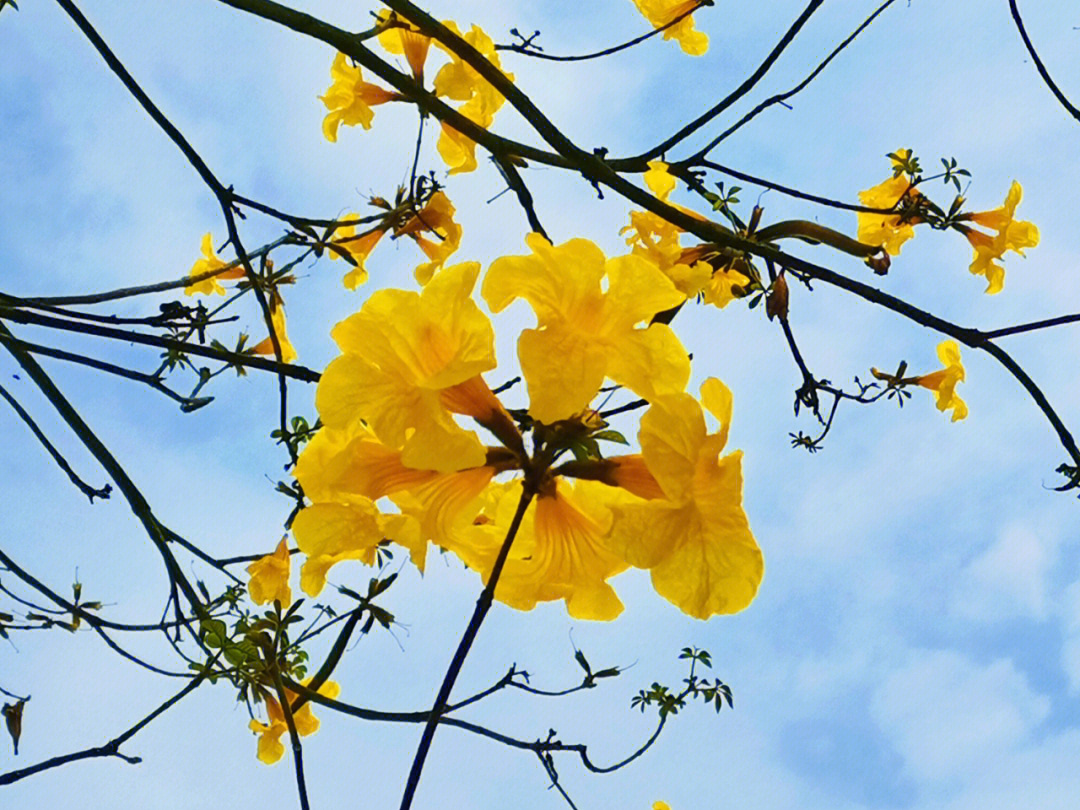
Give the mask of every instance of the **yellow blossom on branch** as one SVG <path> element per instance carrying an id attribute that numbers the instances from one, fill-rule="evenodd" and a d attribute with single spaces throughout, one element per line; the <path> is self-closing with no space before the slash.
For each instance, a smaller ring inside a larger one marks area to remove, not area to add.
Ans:
<path id="1" fill-rule="evenodd" d="M 329 243 L 345 253 L 356 263 L 344 277 L 342 282 L 349 290 L 354 290 L 368 279 L 368 273 L 365 267 L 367 257 L 385 233 L 385 229 L 373 228 L 358 235 L 355 224 L 336 227 Z M 351 212 L 343 216 L 344 221 L 359 219 L 359 213 Z M 328 250 L 331 261 L 343 258 L 336 250 Z"/>
<path id="2" fill-rule="evenodd" d="M 363 80 L 360 68 L 350 63 L 346 55 L 339 52 L 332 63 L 331 72 L 333 83 L 324 96 L 319 97 L 330 111 L 324 119 L 322 132 L 328 141 L 336 142 L 340 125 L 353 126 L 359 125 L 370 130 L 374 115 L 372 107 L 400 98 L 399 94 Z"/>
<path id="3" fill-rule="evenodd" d="M 968 414 L 968 406 L 955 392 L 956 383 L 965 380 L 965 371 L 961 361 L 959 346 L 954 340 L 945 340 L 937 346 L 938 357 L 944 366 L 941 370 L 914 378 L 914 382 L 923 387 L 934 391 L 938 410 L 942 411 L 953 410 L 951 421 L 955 422 L 965 418 Z"/>
<path id="4" fill-rule="evenodd" d="M 273 696 L 265 695 L 263 699 L 266 707 L 268 722 L 263 723 L 253 717 L 248 727 L 259 736 L 257 751 L 258 759 L 266 764 L 273 764 L 280 760 L 284 753 L 284 747 L 279 738 L 288 733 L 288 725 L 281 705 Z M 298 735 L 309 736 L 318 730 L 321 722 L 311 713 L 311 702 L 306 702 L 292 716 Z M 332 699 L 336 698 L 340 692 L 340 686 L 334 681 L 327 681 L 318 689 L 318 693 Z M 298 696 L 289 690 L 285 690 L 286 697 L 291 702 Z"/>
<path id="5" fill-rule="evenodd" d="M 286 539 L 283 536 L 274 553 L 263 557 L 248 566 L 247 570 L 250 575 L 249 590 L 252 601 L 256 604 L 265 604 L 278 600 L 283 608 L 289 606 L 292 600 L 290 584 L 290 555 Z"/>
<path id="6" fill-rule="evenodd" d="M 495 114 L 505 101 L 503 95 L 455 52 L 438 42 L 438 46 L 447 52 L 453 61 L 443 66 L 435 77 L 434 86 L 436 95 L 465 103 L 457 111 L 484 129 L 492 124 Z M 467 172 L 476 169 L 475 142 L 448 124 L 443 123 L 437 149 L 450 169 L 450 174 Z M 464 40 L 479 52 L 512 82 L 514 76 L 503 71 L 493 40 L 477 26 L 473 25 L 468 33 L 463 36 Z M 454 22 L 446 21 L 444 25 L 460 36 L 460 31 Z"/>
<path id="7" fill-rule="evenodd" d="M 681 244 L 682 229 L 658 215 L 648 211 L 630 211 L 630 224 L 621 230 L 620 234 L 628 234 L 626 241 L 633 253 L 654 263 L 688 299 L 703 293 L 705 302 L 722 308 L 735 298 L 731 291 L 732 287 L 749 284 L 749 278 L 730 267 L 715 269 L 707 261 L 702 261 L 700 248 L 683 248 Z M 666 202 L 677 184 L 677 179 L 667 171 L 669 165 L 660 161 L 650 161 L 643 178 L 646 184 L 659 199 Z M 687 215 L 700 219 L 701 215 L 687 208 L 669 203 Z"/>
<path id="8" fill-rule="evenodd" d="M 485 451 L 475 434 L 458 425 L 440 398 L 440 393 L 495 367 L 494 334 L 489 320 L 470 297 L 480 268 L 477 263 L 466 263 L 442 270 L 420 293 L 391 289 L 381 290 L 372 295 L 359 312 L 338 324 L 331 333 L 344 354 L 327 366 L 316 392 L 316 404 L 324 424 L 340 429 L 364 421 L 380 441 L 395 449 L 402 449 L 402 460 L 409 467 L 447 472 L 484 465 Z"/>
<path id="9" fill-rule="evenodd" d="M 285 363 L 292 363 L 297 359 L 298 355 L 288 338 L 286 330 L 284 306 L 279 296 L 275 294 L 270 296 L 269 303 L 274 334 L 277 338 L 281 354 L 281 361 Z M 275 351 L 272 339 L 268 336 L 250 349 L 251 353 L 275 357 Z"/>
<path id="10" fill-rule="evenodd" d="M 1002 290 L 1005 271 L 1003 267 L 995 262 L 1010 250 L 1024 256 L 1024 248 L 1037 246 L 1039 242 L 1039 231 L 1033 223 L 1015 220 L 1015 211 L 1022 197 L 1022 186 L 1014 180 L 1002 206 L 990 211 L 968 214 L 962 218 L 997 232 L 992 236 L 972 228 L 964 227 L 963 232 L 974 249 L 974 259 L 969 269 L 971 273 L 985 276 L 988 281 L 987 294 L 994 294 Z"/>
<path id="11" fill-rule="evenodd" d="M 676 39 L 685 53 L 696 56 L 702 55 L 708 50 L 708 36 L 695 29 L 691 12 L 704 5 L 711 5 L 711 0 L 707 3 L 700 0 L 632 0 L 637 8 L 655 28 L 669 27 L 664 32 L 664 39 Z M 673 25 L 669 25 L 679 17 L 683 18 Z"/>
<path id="12" fill-rule="evenodd" d="M 671 193 L 677 187 L 677 179 L 668 172 L 668 164 L 662 161 L 649 161 L 647 164 L 649 168 L 644 174 L 643 178 L 649 189 L 662 201 L 667 201 Z"/>
<path id="13" fill-rule="evenodd" d="M 337 562 L 352 558 L 370 565 L 379 541 L 390 538 L 408 549 L 415 565 L 423 571 L 428 540 L 449 549 L 458 517 L 477 498 L 494 476 L 495 469 L 485 466 L 447 474 L 404 466 L 401 452 L 380 443 L 365 427 L 351 432 L 325 428 L 304 448 L 294 471 L 306 494 L 316 503 L 300 512 L 292 526 L 299 547 L 310 557 L 302 572 L 301 586 L 312 596 L 324 587 L 326 571 Z M 401 509 L 401 515 L 377 514 L 372 502 L 387 496 Z"/>
<path id="14" fill-rule="evenodd" d="M 377 16 L 379 24 L 393 23 L 393 25 L 380 32 L 377 38 L 379 43 L 388 53 L 405 56 L 415 79 L 422 85 L 424 77 L 424 67 L 432 39 L 425 35 L 414 25 L 395 12 L 383 10 Z"/>
<path id="15" fill-rule="evenodd" d="M 917 216 L 905 216 L 901 214 L 882 214 L 857 212 L 857 239 L 865 244 L 878 245 L 890 255 L 899 255 L 903 243 L 914 236 L 914 225 L 921 221 Z M 920 192 L 912 187 L 910 179 L 901 172 L 869 189 L 859 192 L 859 198 L 863 205 L 870 208 L 885 209 L 894 208 L 903 198 L 916 199 L 921 196 Z M 903 161 L 910 156 L 911 149 L 898 149 L 895 154 Z M 894 169 L 899 167 L 897 159 L 893 158 Z"/>
<path id="16" fill-rule="evenodd" d="M 225 289 L 220 285 L 219 280 L 226 279 L 230 280 L 243 278 L 246 274 L 243 266 L 238 265 L 228 269 L 222 269 L 228 267 L 227 263 L 216 256 L 213 247 L 212 234 L 208 232 L 204 236 L 201 243 L 202 258 L 196 261 L 189 272 L 189 276 L 198 276 L 208 272 L 223 271 L 214 275 L 195 282 L 185 287 L 184 291 L 185 295 L 204 294 L 225 294 Z"/>
<path id="17" fill-rule="evenodd" d="M 540 422 L 550 423 L 573 416 L 586 408 L 607 376 L 646 398 L 683 389 L 689 376 L 689 360 L 685 349 L 667 324 L 637 327 L 657 313 L 681 304 L 685 297 L 652 263 L 633 255 L 608 260 L 594 243 L 577 238 L 555 247 L 535 232 L 525 237 L 533 255 L 500 258 L 491 265 L 481 291 L 490 308 L 497 313 L 519 297 L 525 299 L 537 314 L 537 329 L 524 329 L 518 342 L 518 351 L 530 398 L 529 413 Z M 607 290 L 600 286 L 606 276 Z"/>
<path id="18" fill-rule="evenodd" d="M 448 257 L 458 249 L 462 236 L 462 227 L 453 220 L 455 209 L 443 191 L 436 191 L 428 200 L 421 209 L 395 231 L 395 237 L 409 236 L 431 261 L 415 267 L 414 276 L 421 285 L 427 284 L 437 270 L 443 266 Z M 423 234 L 432 234 L 430 238 Z"/>
<path id="19" fill-rule="evenodd" d="M 717 433 L 708 434 L 700 404 L 685 392 L 658 398 L 642 419 L 639 439 L 642 449 L 641 457 L 625 457 L 617 467 L 611 482 L 638 496 L 613 503 L 614 520 L 609 541 L 611 548 L 633 566 L 650 569 L 655 590 L 688 614 L 701 619 L 742 610 L 753 600 L 764 573 L 763 560 L 742 507 L 741 451 L 720 457 L 726 443 L 731 414 L 731 393 L 720 381 L 712 377 L 701 386 L 702 405 L 721 423 Z M 647 482 L 646 471 L 655 479 L 655 486 Z"/>

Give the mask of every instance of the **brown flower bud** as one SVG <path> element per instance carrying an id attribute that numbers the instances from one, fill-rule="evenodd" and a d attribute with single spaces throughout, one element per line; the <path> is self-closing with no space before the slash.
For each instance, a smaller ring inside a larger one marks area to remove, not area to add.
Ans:
<path id="1" fill-rule="evenodd" d="M 780 273 L 772 284 L 766 300 L 766 312 L 769 319 L 772 320 L 774 316 L 778 316 L 781 320 L 786 321 L 788 314 L 789 292 L 788 286 L 783 273 Z"/>

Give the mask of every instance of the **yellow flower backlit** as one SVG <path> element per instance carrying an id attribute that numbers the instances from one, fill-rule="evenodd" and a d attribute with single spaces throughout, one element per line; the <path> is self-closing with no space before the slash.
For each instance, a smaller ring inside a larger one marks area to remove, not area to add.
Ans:
<path id="1" fill-rule="evenodd" d="M 915 382 L 921 386 L 934 391 L 938 410 L 942 411 L 953 410 L 951 421 L 955 422 L 965 418 L 968 414 L 968 406 L 955 392 L 956 383 L 965 380 L 965 371 L 961 361 L 959 346 L 954 340 L 945 340 L 937 346 L 938 357 L 944 366 L 941 370 L 915 378 Z"/>
<path id="2" fill-rule="evenodd" d="M 290 583 L 290 554 L 284 536 L 273 553 L 263 557 L 250 565 L 247 570 L 250 575 L 249 590 L 252 601 L 256 604 L 265 604 L 278 600 L 283 608 L 289 606 L 292 601 Z"/>
<path id="3" fill-rule="evenodd" d="M 627 568 L 627 564 L 609 549 L 604 539 L 611 524 L 611 516 L 598 497 L 590 497 L 589 488 L 604 490 L 603 484 L 580 482 L 574 487 L 559 479 L 535 498 L 526 513 L 495 591 L 495 599 L 521 610 L 530 610 L 542 601 L 565 600 L 568 613 L 575 618 L 606 621 L 616 618 L 624 606 L 606 580 Z M 472 544 L 464 540 L 455 550 L 487 580 L 521 495 L 520 481 L 494 486 L 490 502 L 492 507 L 472 526 Z"/>
<path id="4" fill-rule="evenodd" d="M 1008 249 L 1024 256 L 1024 249 L 1038 245 L 1040 236 L 1037 227 L 1031 222 L 1015 220 L 1015 211 L 1022 197 L 1022 188 L 1018 182 L 1013 181 L 1002 207 L 989 211 L 970 214 L 964 218 L 997 233 L 992 236 L 970 228 L 964 230 L 965 235 L 974 249 L 974 259 L 969 269 L 971 273 L 985 276 L 988 281 L 987 294 L 994 294 L 1002 290 L 1005 268 L 995 263 Z"/>
<path id="5" fill-rule="evenodd" d="M 614 479 L 639 497 L 627 497 L 613 504 L 614 521 L 609 542 L 613 550 L 634 566 L 650 569 L 655 590 L 685 612 L 700 619 L 744 609 L 755 596 L 763 575 L 763 560 L 742 507 L 741 451 L 720 457 L 726 443 L 731 414 L 731 393 L 720 381 L 710 377 L 701 388 L 702 404 L 721 423 L 718 433 L 707 433 L 701 405 L 688 394 L 675 394 L 657 399 L 642 419 L 639 435 L 642 463 L 655 480 L 655 487 L 646 483 L 640 464 L 626 459 Z M 655 497 L 658 488 L 663 497 Z"/>
<path id="6" fill-rule="evenodd" d="M 329 240 L 333 245 L 347 253 L 356 263 L 344 277 L 343 282 L 347 289 L 354 290 L 368 279 L 368 273 L 365 267 L 366 259 L 384 234 L 385 230 L 377 227 L 358 234 L 356 225 L 347 225 L 336 228 Z M 359 220 L 359 213 L 351 212 L 342 217 L 343 220 Z M 343 257 L 333 249 L 328 251 L 331 260 L 336 260 Z"/>
<path id="7" fill-rule="evenodd" d="M 433 81 L 436 95 L 456 101 L 464 102 L 458 111 L 479 126 L 487 129 L 492 123 L 495 115 L 505 100 L 501 93 L 454 52 L 441 44 L 435 43 L 447 52 L 453 61 L 441 68 Z M 475 157 L 475 142 L 449 125 L 443 122 L 437 149 L 450 169 L 450 175 L 474 170 L 477 165 Z M 501 64 L 492 39 L 477 26 L 473 25 L 463 38 L 502 72 Z M 445 21 L 445 25 L 460 36 L 460 31 L 453 21 Z M 514 75 L 503 72 L 512 82 Z"/>
<path id="8" fill-rule="evenodd" d="M 322 132 L 328 141 L 336 142 L 340 125 L 353 126 L 359 125 L 366 129 L 371 129 L 374 113 L 371 107 L 398 99 L 397 93 L 364 81 L 359 67 L 351 64 L 347 56 L 339 52 L 332 63 L 331 72 L 333 83 L 321 100 L 330 111 L 324 119 Z"/>
<path id="9" fill-rule="evenodd" d="M 903 243 L 913 237 L 916 219 L 903 220 L 900 214 L 878 214 L 857 212 L 858 224 L 857 239 L 865 244 L 878 245 L 890 255 L 899 255 Z M 891 177 L 872 188 L 859 192 L 859 199 L 865 207 L 884 209 L 893 207 L 910 190 L 910 182 L 906 176 L 902 174 L 895 177 Z M 918 190 L 911 190 L 909 195 L 919 195 Z"/>
<path id="10" fill-rule="evenodd" d="M 462 236 L 462 228 L 453 219 L 455 209 L 443 191 L 437 191 L 432 195 L 421 209 L 405 223 L 395 231 L 395 236 L 408 236 L 414 240 L 430 261 L 417 266 L 413 275 L 421 285 L 427 284 L 437 270 L 443 266 L 448 257 L 458 249 Z"/>
<path id="11" fill-rule="evenodd" d="M 275 295 L 270 298 L 269 303 L 274 333 L 278 340 L 281 353 L 281 361 L 285 363 L 293 363 L 298 356 L 287 335 L 283 302 Z M 270 336 L 251 347 L 250 351 L 255 354 L 275 357 L 275 350 Z"/>
<path id="12" fill-rule="evenodd" d="M 416 26 L 394 13 L 395 25 L 379 33 L 377 38 L 380 45 L 389 53 L 397 55 L 404 55 L 417 82 L 423 85 L 424 67 L 431 42 L 430 38 L 420 32 Z M 391 14 L 384 10 L 378 13 L 378 21 L 383 24 Z"/>
<path id="13" fill-rule="evenodd" d="M 374 560 L 376 546 L 383 539 L 391 539 L 408 548 L 413 562 L 423 571 L 428 540 L 450 549 L 458 520 L 491 480 L 496 470 L 486 466 L 449 473 L 405 467 L 401 452 L 385 446 L 363 426 L 359 430 L 345 431 L 323 428 L 305 448 L 296 465 L 295 475 L 314 504 L 299 513 L 293 527 L 299 547 L 315 559 L 303 568 L 301 586 L 312 596 L 325 584 L 325 572 L 340 560 L 353 559 L 369 564 Z M 377 513 L 372 502 L 387 496 L 400 508 L 402 515 L 386 515 Z M 475 510 L 462 519 L 470 521 Z"/>
<path id="14" fill-rule="evenodd" d="M 664 31 L 664 38 L 677 40 L 685 53 L 696 56 L 704 54 L 708 48 L 708 37 L 702 32 L 695 30 L 691 12 L 703 4 L 698 0 L 632 0 L 637 8 L 655 28 L 661 28 L 683 15 L 688 15 Z"/>
<path id="15" fill-rule="evenodd" d="M 288 733 L 288 727 L 282 707 L 274 697 L 266 694 L 264 701 L 269 722 L 263 723 L 253 717 L 248 727 L 259 736 L 257 752 L 258 759 L 266 764 L 273 764 L 280 760 L 284 753 L 284 747 L 279 738 Z M 308 736 L 316 732 L 321 722 L 311 713 L 311 703 L 307 702 L 292 715 L 298 736 Z M 337 682 L 327 681 L 318 689 L 318 693 L 332 699 L 336 698 L 341 691 Z M 298 696 L 285 689 L 290 704 Z"/>
<path id="16" fill-rule="evenodd" d="M 637 326 L 659 312 L 678 305 L 686 298 L 656 266 L 636 255 L 607 259 L 594 243 L 578 238 L 555 247 L 536 233 L 525 237 L 533 255 L 500 258 L 493 263 L 484 280 L 482 293 L 492 311 L 499 312 L 517 298 L 525 298 L 536 313 L 538 328 L 524 330 L 518 342 L 518 351 L 530 398 L 529 414 L 545 424 L 569 418 L 586 408 L 607 376 L 646 398 L 683 389 L 689 376 L 689 356 L 672 330 L 664 324 L 653 324 L 643 329 Z M 601 287 L 606 276 L 607 290 Z"/>
<path id="17" fill-rule="evenodd" d="M 700 251 L 695 248 L 682 248 L 681 241 L 682 229 L 658 215 L 648 211 L 630 211 L 630 224 L 621 230 L 620 234 L 628 234 L 626 241 L 633 254 L 643 257 L 657 266 L 688 299 L 703 293 L 706 302 L 722 308 L 735 298 L 731 293 L 732 286 L 741 286 L 750 282 L 747 277 L 729 268 L 716 270 L 708 263 L 700 260 Z M 652 160 L 644 176 L 645 185 L 661 200 L 667 202 L 689 216 L 702 219 L 698 213 L 667 201 L 671 193 L 676 187 L 678 181 L 667 170 L 667 163 Z"/>
<path id="18" fill-rule="evenodd" d="M 447 472 L 484 465 L 486 452 L 474 433 L 457 425 L 439 394 L 495 367 L 494 334 L 489 320 L 470 297 L 480 268 L 475 262 L 442 269 L 420 293 L 392 289 L 380 290 L 370 297 L 359 312 L 338 324 L 331 333 L 344 354 L 327 366 L 316 392 L 316 404 L 325 425 L 344 429 L 363 420 L 382 443 L 402 451 L 402 462 L 411 468 Z"/>
<path id="19" fill-rule="evenodd" d="M 219 280 L 244 278 L 245 274 L 244 266 L 237 266 L 223 271 L 212 276 L 193 283 L 185 287 L 184 291 L 185 295 L 204 294 L 225 294 L 225 289 L 220 285 Z M 214 252 L 212 236 L 209 232 L 204 235 L 201 244 L 202 258 L 196 261 L 189 272 L 189 276 L 196 276 L 201 274 L 220 270 L 227 267 L 227 263 L 218 258 Z"/>

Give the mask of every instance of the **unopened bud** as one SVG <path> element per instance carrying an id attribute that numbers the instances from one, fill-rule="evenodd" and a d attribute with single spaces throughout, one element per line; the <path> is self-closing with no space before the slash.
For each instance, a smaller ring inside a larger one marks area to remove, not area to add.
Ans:
<path id="1" fill-rule="evenodd" d="M 772 285 L 766 300 L 766 312 L 769 319 L 772 320 L 774 316 L 778 316 L 781 320 L 786 321 L 788 315 L 789 293 L 788 285 L 782 272 L 775 280 Z"/>
<path id="2" fill-rule="evenodd" d="M 876 275 L 886 275 L 891 265 L 891 260 L 888 254 L 884 252 L 865 258 L 865 262 L 873 271 Z"/>

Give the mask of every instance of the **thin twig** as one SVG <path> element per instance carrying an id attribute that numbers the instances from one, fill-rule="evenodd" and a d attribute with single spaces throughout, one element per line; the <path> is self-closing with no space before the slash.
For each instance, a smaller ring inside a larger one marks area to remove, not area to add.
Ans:
<path id="1" fill-rule="evenodd" d="M 721 114 L 755 87 L 794 39 L 809 19 L 821 6 L 824 0 L 812 0 L 790 27 L 755 71 L 727 96 L 693 121 L 685 125 L 669 138 L 633 159 L 646 162 L 660 156 L 693 134 Z"/>
<path id="2" fill-rule="evenodd" d="M 40 763 L 24 768 L 11 771 L 0 775 L 0 785 L 10 784 L 37 773 L 84 759 L 103 757 L 115 757 L 131 764 L 141 763 L 141 758 L 120 753 L 119 747 L 129 740 L 143 728 L 201 685 L 205 675 L 200 673 L 182 689 L 159 706 L 148 715 L 127 730 L 104 745 L 86 749 L 69 754 L 51 758 Z"/>
<path id="3" fill-rule="evenodd" d="M 279 372 L 291 378 L 312 383 L 318 382 L 321 375 L 314 370 L 294 364 L 283 364 L 267 358 L 223 350 L 197 344 L 190 344 L 180 340 L 82 322 L 74 322 L 33 312 L 0 309 L 0 320 L 8 320 L 24 324 L 48 327 L 167 349 L 217 360 L 227 364 L 273 372 Z"/>
<path id="4" fill-rule="evenodd" d="M 533 495 L 530 487 L 526 486 L 522 491 L 517 508 L 490 574 L 486 585 L 477 601 L 476 607 L 450 663 L 427 721 L 410 769 L 399 810 L 408 810 L 411 806 L 434 734 L 449 700 L 450 694 L 463 664 L 494 599 L 494 593 L 512 545 Z"/>
<path id="5" fill-rule="evenodd" d="M 621 44 L 593 52 L 581 55 L 551 55 L 535 49 L 538 46 L 531 46 L 532 40 L 537 36 L 539 32 L 528 38 L 522 37 L 523 44 L 495 44 L 495 51 L 511 51 L 522 55 L 539 59 L 560 62 L 572 62 L 589 60 L 609 56 L 637 45 L 660 34 L 674 26 L 701 8 L 714 5 L 713 0 L 698 0 L 696 5 L 683 12 L 665 24 L 646 33 Z M 517 33 L 515 28 L 511 33 Z"/>
<path id="6" fill-rule="evenodd" d="M 1027 33 L 1019 12 L 1016 0 L 1009 0 L 1011 14 L 1018 31 L 1040 75 L 1050 90 L 1069 114 L 1078 121 L 1080 121 L 1080 109 L 1071 103 L 1053 80 L 1033 45 Z"/>
<path id="7" fill-rule="evenodd" d="M 95 497 L 105 499 L 109 497 L 111 490 L 111 486 L 107 484 L 100 488 L 93 487 L 83 481 L 77 474 L 59 451 L 44 434 L 30 415 L 21 405 L 4 387 L 0 385 L 0 397 L 4 398 L 16 413 L 24 422 L 53 459 L 57 465 L 68 477 L 74 485 L 88 497 L 89 501 L 93 503 Z"/>
<path id="8" fill-rule="evenodd" d="M 710 141 L 695 154 L 694 160 L 702 158 L 716 146 L 766 109 L 776 104 L 781 104 L 805 88 L 829 65 L 831 61 L 852 43 L 862 31 L 866 28 L 896 0 L 886 0 L 844 40 L 809 74 L 799 83 L 787 91 L 773 96 L 760 103 L 730 127 Z"/>

